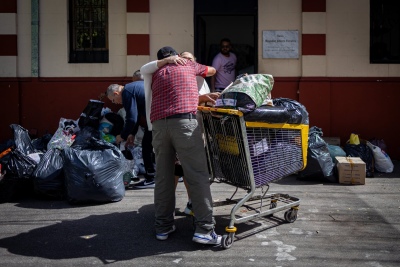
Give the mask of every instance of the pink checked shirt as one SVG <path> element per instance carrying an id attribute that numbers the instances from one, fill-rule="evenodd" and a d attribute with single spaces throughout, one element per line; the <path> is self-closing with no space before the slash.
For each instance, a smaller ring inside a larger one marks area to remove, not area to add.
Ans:
<path id="1" fill-rule="evenodd" d="M 194 62 L 187 62 L 187 64 L 183 66 L 182 65 L 168 64 L 154 72 L 152 80 L 152 95 L 151 114 L 150 118 L 151 122 L 173 115 L 181 113 L 191 113 L 196 114 L 198 103 L 198 90 L 196 76 L 206 77 L 208 71 L 208 67 Z"/>

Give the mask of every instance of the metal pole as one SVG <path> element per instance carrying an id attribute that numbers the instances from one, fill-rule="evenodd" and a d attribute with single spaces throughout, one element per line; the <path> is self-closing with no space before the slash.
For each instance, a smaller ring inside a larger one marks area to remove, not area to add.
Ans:
<path id="1" fill-rule="evenodd" d="M 40 72 L 39 71 L 39 0 L 31 0 L 31 73 L 32 77 L 39 77 Z"/>

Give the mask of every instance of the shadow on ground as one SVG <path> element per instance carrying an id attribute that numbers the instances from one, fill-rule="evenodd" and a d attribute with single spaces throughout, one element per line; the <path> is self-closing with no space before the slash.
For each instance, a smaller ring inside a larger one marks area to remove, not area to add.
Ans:
<path id="1" fill-rule="evenodd" d="M 51 259 L 67 259 L 89 257 L 96 257 L 106 264 L 136 258 L 168 253 L 206 249 L 220 250 L 220 247 L 212 247 L 195 243 L 191 241 L 193 233 L 192 217 L 180 216 L 174 220 L 178 230 L 166 241 L 159 241 L 155 239 L 154 224 L 154 205 L 147 205 L 134 212 L 117 212 L 101 215 L 91 215 L 82 219 L 72 220 L 64 220 L 58 223 L 33 230 L 0 240 L 0 247 L 4 248 L 13 254 Z"/>
<path id="2" fill-rule="evenodd" d="M 106 264 L 138 258 L 171 253 L 196 251 L 204 249 L 219 251 L 222 247 L 211 246 L 198 244 L 191 241 L 194 230 L 192 218 L 177 210 L 175 220 L 177 231 L 171 235 L 167 241 L 159 241 L 155 239 L 154 224 L 154 205 L 145 205 L 137 211 L 127 212 L 115 212 L 102 215 L 90 215 L 82 219 L 64 220 L 54 223 L 54 216 L 47 221 L 39 221 L 41 223 L 50 222 L 54 224 L 36 229 L 10 237 L 0 239 L 0 247 L 6 249 L 13 254 L 31 257 L 37 257 L 55 260 L 60 259 L 69 259 L 95 257 Z M 240 233 L 235 237 L 235 241 L 239 240 L 273 227 L 277 226 L 284 221 L 271 217 L 257 222 L 251 221 L 240 224 Z M 22 208 L 51 209 L 67 209 L 71 210 L 83 206 L 73 206 L 61 201 L 49 202 L 26 199 L 15 204 Z M 217 225 L 216 230 L 219 234 L 225 234 L 225 227 L 229 225 L 229 215 L 216 216 Z M 37 224 L 38 220 L 32 221 L 23 222 Z"/>

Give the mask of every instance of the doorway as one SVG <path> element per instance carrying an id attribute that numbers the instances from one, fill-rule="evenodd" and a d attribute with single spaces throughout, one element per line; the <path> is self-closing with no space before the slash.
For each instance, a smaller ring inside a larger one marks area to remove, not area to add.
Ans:
<path id="1" fill-rule="evenodd" d="M 237 58 L 237 64 L 236 68 L 238 74 L 245 73 L 252 74 L 257 72 L 257 65 L 258 51 L 257 47 L 258 9 L 258 0 L 198 0 L 194 0 L 194 20 L 195 28 L 194 51 L 198 62 L 207 65 L 211 65 L 214 56 L 220 52 L 219 44 L 222 38 L 227 38 L 231 40 L 232 46 L 232 52 L 236 54 Z"/>

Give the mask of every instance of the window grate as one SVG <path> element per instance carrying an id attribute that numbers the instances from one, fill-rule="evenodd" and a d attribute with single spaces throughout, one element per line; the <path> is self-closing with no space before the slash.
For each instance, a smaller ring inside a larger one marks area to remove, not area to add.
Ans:
<path id="1" fill-rule="evenodd" d="M 400 1 L 396 0 L 370 0 L 370 63 L 385 64 L 400 64 L 400 19 L 399 15 L 400 11 Z"/>
<path id="2" fill-rule="evenodd" d="M 108 0 L 69 0 L 69 6 L 70 46 L 69 63 L 108 63 Z"/>

